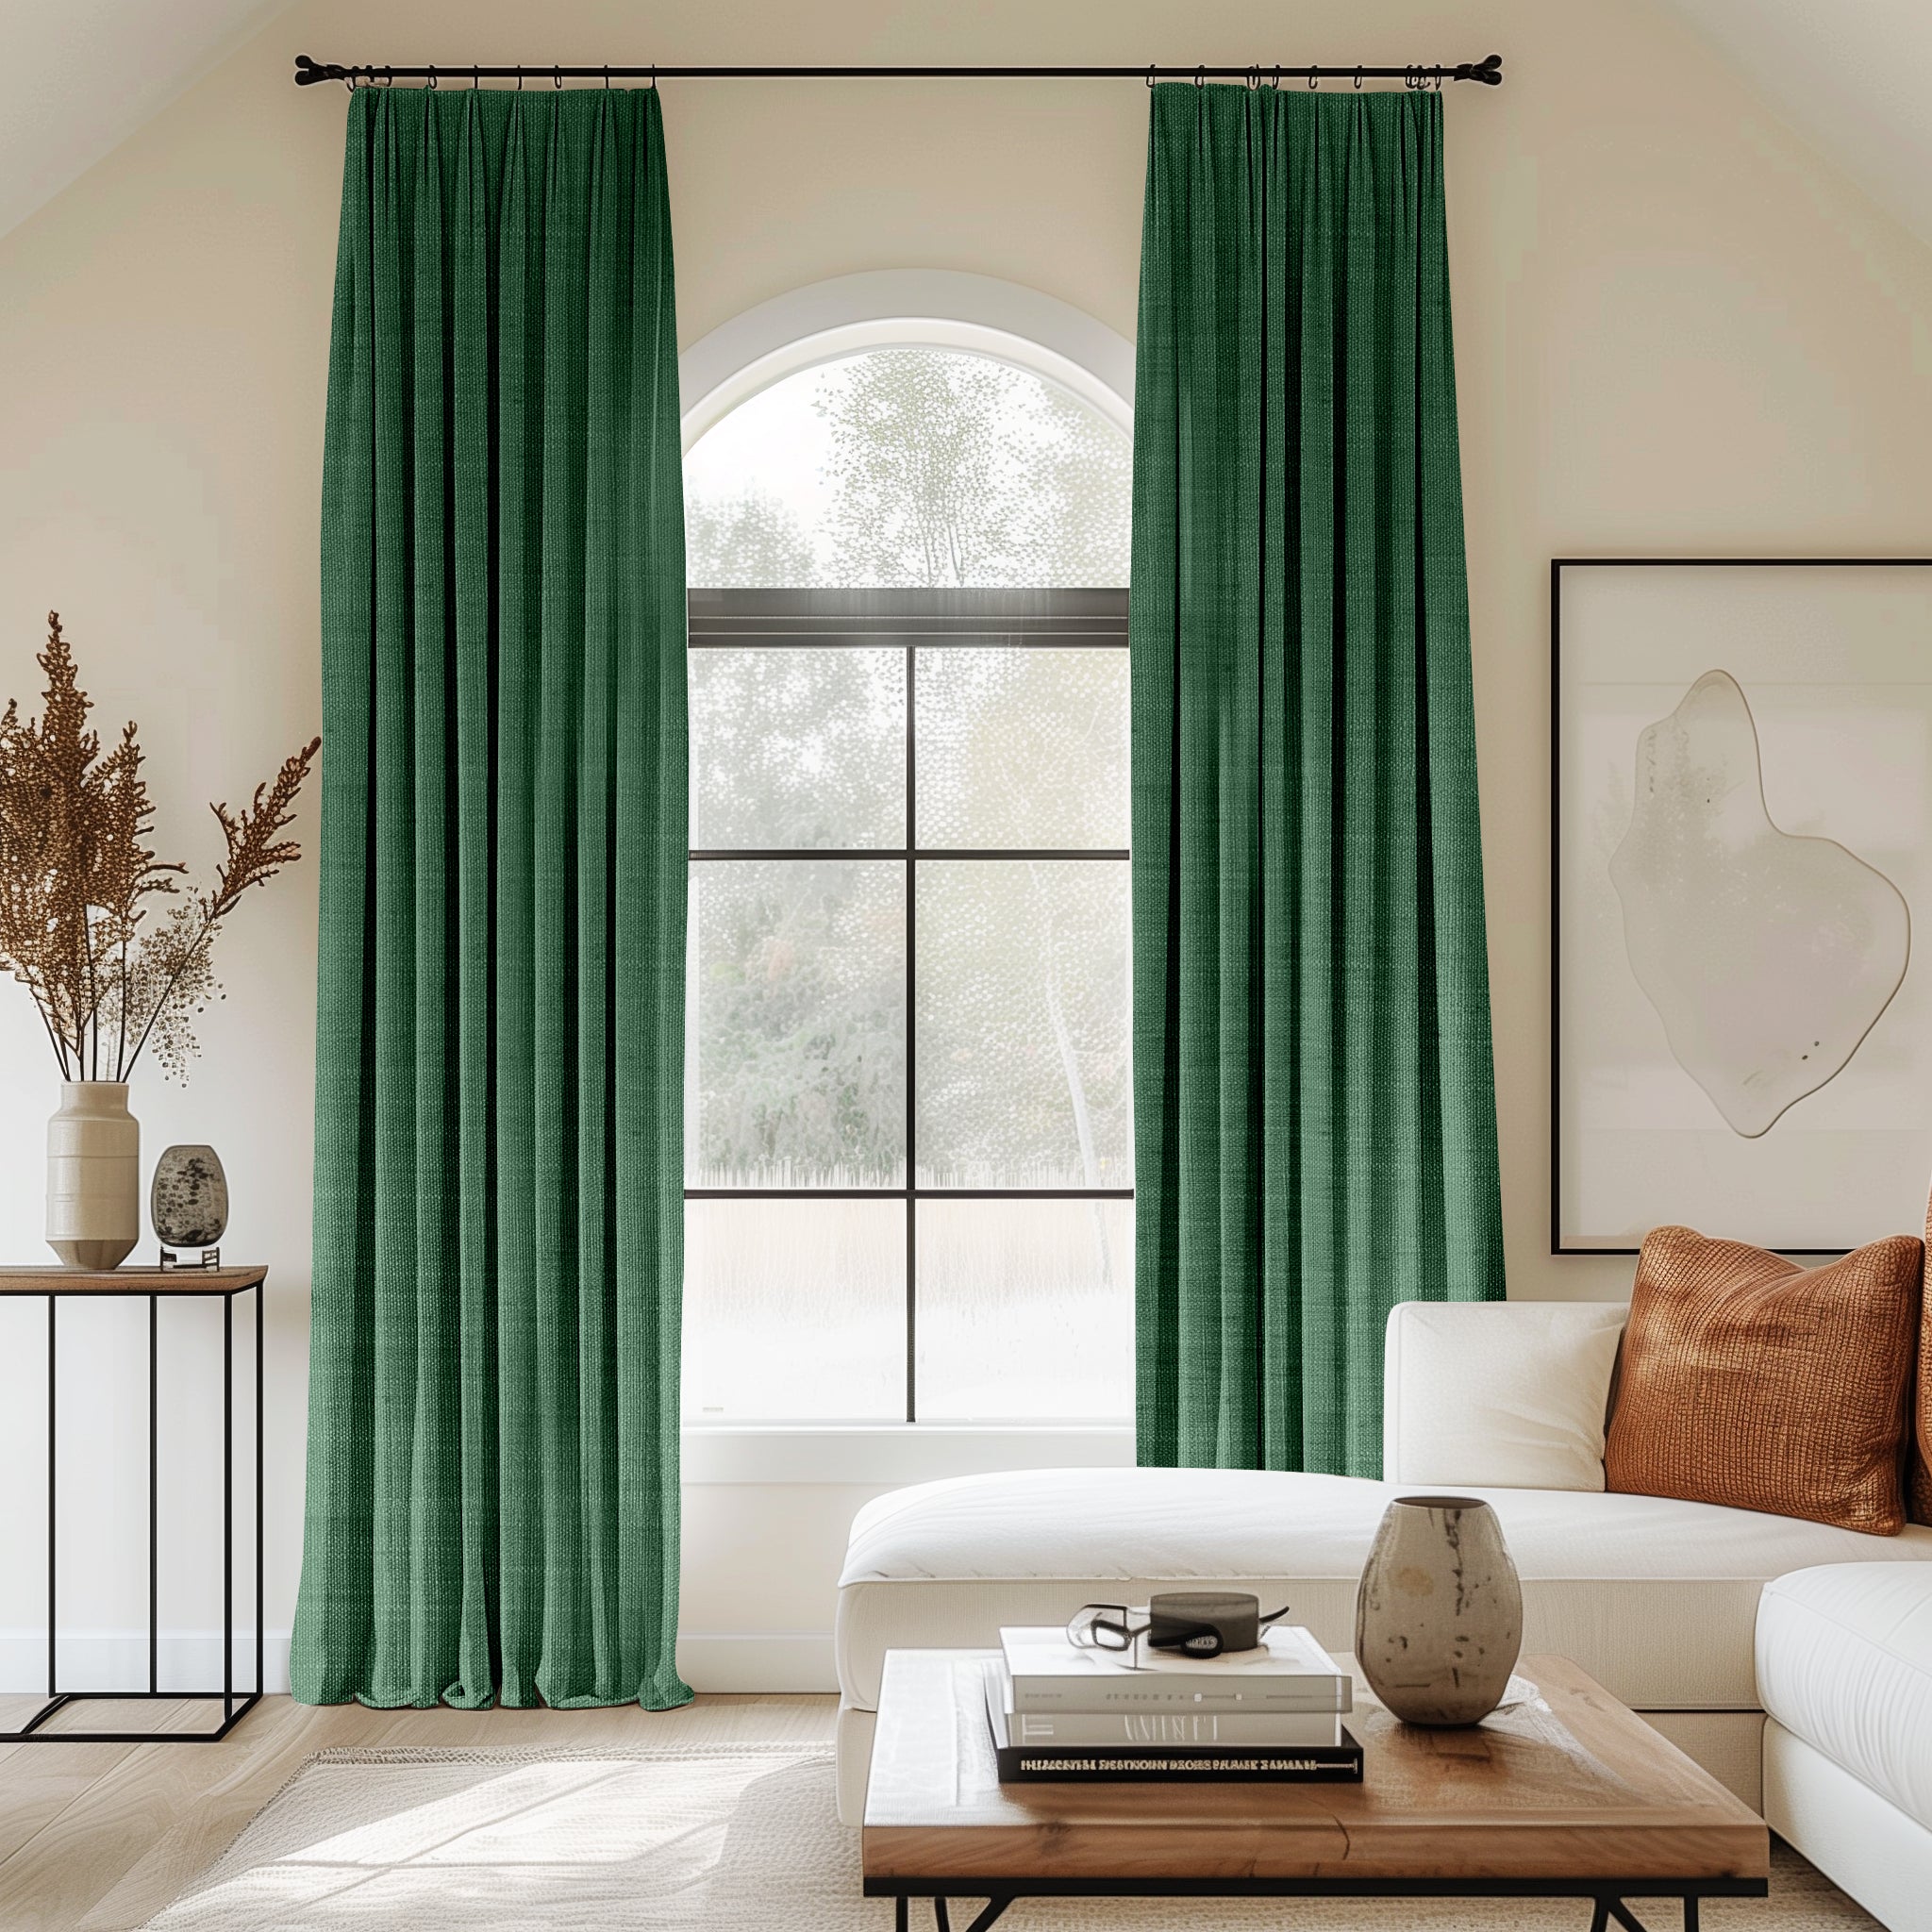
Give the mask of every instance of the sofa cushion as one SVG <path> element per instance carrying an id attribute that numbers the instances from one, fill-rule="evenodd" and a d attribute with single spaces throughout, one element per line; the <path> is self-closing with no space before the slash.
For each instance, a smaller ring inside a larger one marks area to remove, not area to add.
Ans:
<path id="1" fill-rule="evenodd" d="M 1603 1459 L 1610 1382 L 1627 1309 L 1624 1304 L 1537 1302 L 1454 1303 L 1399 1303 L 1389 1314 L 1385 1353 L 1383 1477 L 1406 1484 L 1602 1491 L 1605 1487 Z"/>
<path id="2" fill-rule="evenodd" d="M 1917 1363 L 1924 1243 L 1914 1235 L 1878 1241 L 1813 1270 L 1744 1243 L 1709 1239 L 1684 1227 L 1663 1227 L 1645 1238 L 1639 1261 L 1606 1457 L 1607 1488 L 1807 1518 L 1857 1531 L 1891 1535 L 1907 1521 L 1901 1484 L 1909 1394 Z"/>
<path id="3" fill-rule="evenodd" d="M 1756 1633 L 1757 1667 L 1766 1710 L 1780 1724 L 1923 1824 L 1932 1828 L 1932 1567 L 1842 1564 L 1806 1569 L 1772 1581 L 1763 1593 Z"/>
<path id="4" fill-rule="evenodd" d="M 1331 1649 L 1352 1644 L 1356 1586 L 1382 1512 L 1403 1487 L 1341 1477 L 1245 1471 L 1082 1469 L 964 1476 L 894 1491 L 867 1504 L 854 1522 L 840 1594 L 837 1644 L 841 1687 L 847 1704 L 872 1708 L 888 1646 L 993 1644 L 1001 1624 L 1052 1624 L 1091 1599 L 1143 1601 L 1149 1587 L 1200 1578 L 1281 1599 Z M 1873 1538 L 1791 1519 L 1644 1496 L 1473 1488 L 1494 1506 L 1524 1587 L 1524 1648 L 1568 1654 L 1634 1708 L 1756 1709 L 1752 1630 L 1762 1583 L 1788 1571 L 1825 1562 L 1932 1560 L 1932 1529 L 1911 1528 L 1896 1539 Z"/>

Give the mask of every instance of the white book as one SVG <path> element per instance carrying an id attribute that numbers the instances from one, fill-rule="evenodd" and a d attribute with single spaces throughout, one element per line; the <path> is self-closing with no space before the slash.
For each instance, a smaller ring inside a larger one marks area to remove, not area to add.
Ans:
<path id="1" fill-rule="evenodd" d="M 1342 1741 L 1342 1721 L 1337 1712 L 1286 1710 L 1219 1712 L 1188 1709 L 1126 1711 L 1111 1714 L 1060 1711 L 1008 1712 L 1008 1736 L 1014 1745 L 1090 1747 L 1107 1745 L 1340 1747 Z"/>
<path id="2" fill-rule="evenodd" d="M 1352 1709 L 1352 1680 L 1303 1626 L 1275 1625 L 1263 1633 L 1263 1642 L 1254 1650 L 1208 1658 L 1151 1650 L 1142 1642 L 1128 1654 L 1073 1645 L 1061 1627 L 1005 1627 L 1000 1633 L 1012 1712 L 1077 1712 L 1095 1715 L 1175 1711 L 1208 1714 L 1259 1712 L 1341 1713 Z"/>

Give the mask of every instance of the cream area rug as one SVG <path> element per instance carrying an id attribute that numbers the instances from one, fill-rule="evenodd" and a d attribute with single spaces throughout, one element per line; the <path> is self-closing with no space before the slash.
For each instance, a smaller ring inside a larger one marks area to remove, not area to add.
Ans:
<path id="1" fill-rule="evenodd" d="M 150 1924 L 150 1932 L 327 1932 L 395 1927 L 409 1932 L 519 1932 L 554 1927 L 581 1932 L 891 1932 L 892 1903 L 861 1896 L 857 1833 L 837 1823 L 831 1753 L 816 1745 L 679 1746 L 644 1753 L 581 1755 L 495 1750 L 336 1751 L 311 1759 L 249 1824 L 227 1854 Z M 1585 1932 L 1591 1910 L 1584 1901 L 1228 1901 L 1021 1900 L 999 1924 L 1006 1932 Z M 1711 1932 L 1838 1932 L 1876 1924 L 1794 1855 L 1779 1849 L 1770 1901 L 1708 1902 L 1703 1920 Z M 1676 1931 L 1675 1903 L 1638 1903 L 1646 1925 Z M 929 1904 L 913 1902 L 914 1932 L 933 1925 Z"/>

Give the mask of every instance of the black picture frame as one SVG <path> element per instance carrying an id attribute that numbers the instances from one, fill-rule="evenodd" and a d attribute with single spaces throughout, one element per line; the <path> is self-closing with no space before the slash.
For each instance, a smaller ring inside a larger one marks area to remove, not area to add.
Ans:
<path id="1" fill-rule="evenodd" d="M 1878 567 L 1932 569 L 1932 556 L 1734 556 L 1687 557 L 1645 556 L 1553 557 L 1549 566 L 1550 731 L 1549 1013 L 1549 1251 L 1552 1256 L 1635 1257 L 1640 1248 L 1565 1244 L 1562 1191 L 1563 1070 L 1561 1053 L 1562 992 L 1562 724 L 1563 720 L 1562 575 L 1565 569 L 1670 568 L 1691 570 L 1714 568 L 1798 569 Z M 1783 1249 L 1783 1253 L 1832 1257 L 1849 1252 L 1842 1248 Z"/>

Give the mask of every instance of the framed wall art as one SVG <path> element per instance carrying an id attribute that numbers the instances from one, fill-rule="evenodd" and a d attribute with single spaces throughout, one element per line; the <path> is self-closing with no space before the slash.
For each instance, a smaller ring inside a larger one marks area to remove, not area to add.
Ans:
<path id="1" fill-rule="evenodd" d="M 1553 728 L 1552 1250 L 1630 1254 L 1651 1227 L 1674 1223 L 1792 1253 L 1826 1253 L 1922 1226 L 1932 1156 L 1932 991 L 1921 948 L 1932 942 L 1932 559 L 1557 559 L 1551 568 Z"/>

